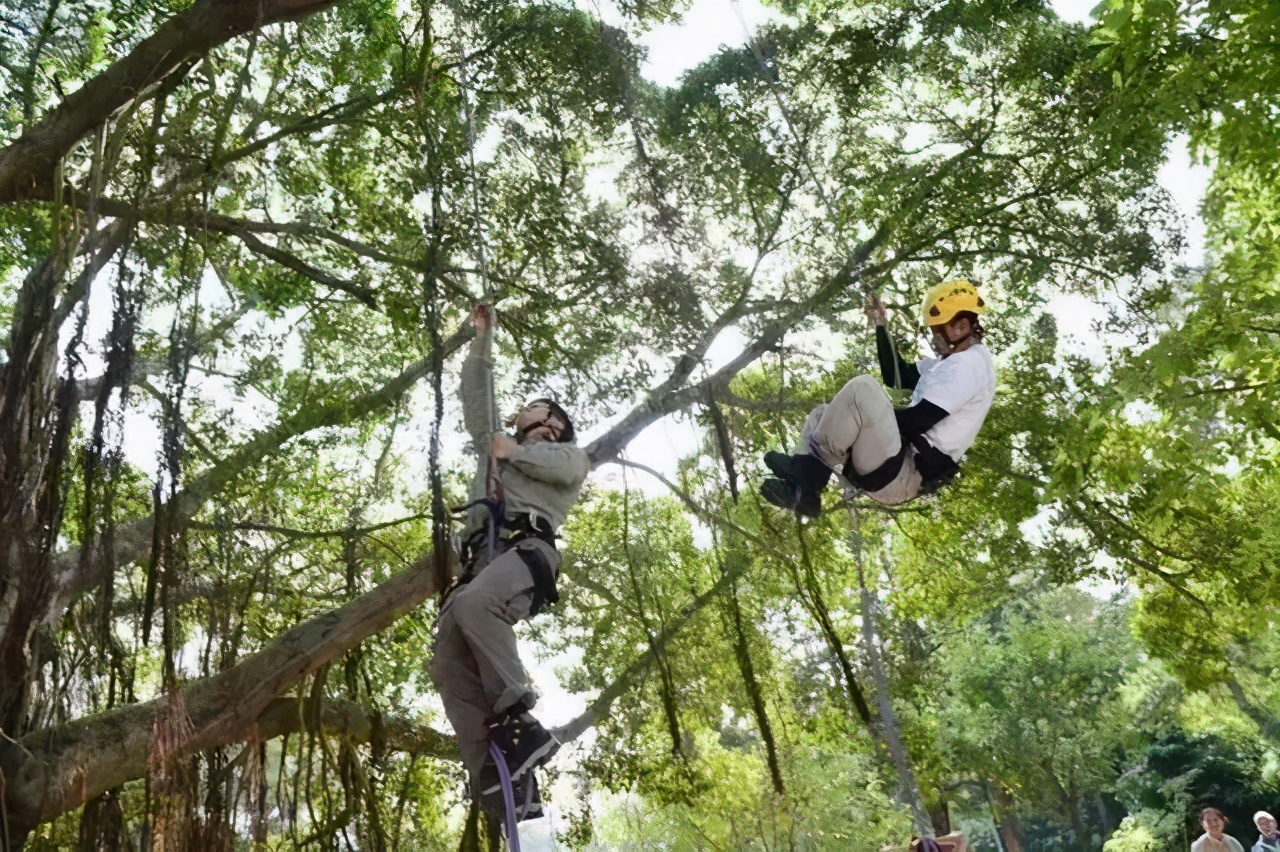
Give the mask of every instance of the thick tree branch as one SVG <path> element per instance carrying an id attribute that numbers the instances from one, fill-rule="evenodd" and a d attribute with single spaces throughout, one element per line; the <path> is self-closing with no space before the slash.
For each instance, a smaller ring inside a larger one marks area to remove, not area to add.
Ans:
<path id="1" fill-rule="evenodd" d="M 302 221 L 284 222 L 265 222 L 224 216 L 197 209 L 185 209 L 173 207 L 135 207 L 128 202 L 114 198 L 98 198 L 95 202 L 97 211 L 103 215 L 132 219 L 136 221 L 197 231 L 210 231 L 237 236 L 244 234 L 263 234 L 286 235 L 309 240 L 331 242 L 359 256 L 390 265 L 417 271 L 421 269 L 421 260 L 394 255 L 327 227 Z"/>
<path id="2" fill-rule="evenodd" d="M 282 249 L 267 244 L 250 232 L 235 232 L 234 235 L 251 251 L 321 285 L 349 294 L 368 307 L 377 310 L 378 304 L 373 291 L 361 285 L 334 276 L 310 264 L 298 257 Z"/>
<path id="3" fill-rule="evenodd" d="M 226 671 L 191 684 L 181 690 L 182 703 L 194 731 L 177 750 L 175 757 L 239 741 L 271 706 L 273 701 L 292 685 L 386 627 L 436 594 L 437 586 L 429 555 L 411 568 L 342 607 L 313 617 L 288 631 L 266 647 Z M 19 741 L 0 742 L 0 768 L 6 781 L 6 802 L 11 825 L 28 829 L 76 808 L 109 789 L 145 775 L 152 746 L 152 722 L 169 711 L 170 699 L 163 695 L 151 701 L 124 707 L 32 733 Z"/>
<path id="4" fill-rule="evenodd" d="M 134 99 L 189 59 L 243 34 L 277 22 L 297 20 L 323 10 L 342 0 L 201 0 L 167 21 L 125 56 L 85 84 L 4 149 L 0 149 L 0 204 L 36 199 L 47 200 L 53 198 L 55 166 L 73 146 Z"/>
<path id="5" fill-rule="evenodd" d="M 455 739 L 411 719 L 371 715 L 365 708 L 355 702 L 331 698 L 323 700 L 317 713 L 307 706 L 304 698 L 282 697 L 271 701 L 256 721 L 258 739 L 267 740 L 302 731 L 340 735 L 356 742 L 369 742 L 375 738 L 390 749 L 410 754 L 425 755 L 447 760 L 459 760 Z"/>

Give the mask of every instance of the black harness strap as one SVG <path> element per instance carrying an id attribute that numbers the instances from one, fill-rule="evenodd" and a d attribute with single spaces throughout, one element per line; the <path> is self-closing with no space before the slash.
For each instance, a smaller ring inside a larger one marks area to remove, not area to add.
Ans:
<path id="1" fill-rule="evenodd" d="M 495 558 L 509 550 L 515 549 L 530 571 L 534 584 L 533 600 L 531 606 L 531 616 L 536 615 L 546 606 L 556 604 L 560 599 L 556 585 L 556 575 L 546 557 L 539 549 L 530 547 L 518 547 L 519 543 L 527 539 L 538 539 L 555 548 L 555 532 L 544 518 L 534 518 L 524 512 L 503 519 L 501 526 L 502 533 L 498 537 Z M 481 570 L 474 567 L 488 537 L 488 531 L 482 528 L 474 532 L 463 545 L 463 552 L 470 556 L 463 573 L 455 579 L 446 593 L 446 597 L 473 580 Z"/>
<path id="2" fill-rule="evenodd" d="M 914 448 L 916 468 L 922 479 L 919 495 L 932 494 L 951 482 L 959 472 L 959 466 L 951 456 L 930 444 L 921 434 L 904 441 L 900 450 L 874 470 L 866 474 L 858 474 L 853 467 L 851 457 L 847 457 L 841 474 L 857 487 L 868 493 L 878 491 L 893 482 L 899 474 L 909 449 Z"/>
<path id="3" fill-rule="evenodd" d="M 516 551 L 529 569 L 534 583 L 533 599 L 531 603 L 530 616 L 536 616 L 545 606 L 553 605 L 559 601 L 560 597 L 557 590 L 555 573 L 545 555 L 536 547 L 517 547 Z"/>
<path id="4" fill-rule="evenodd" d="M 948 454 L 930 444 L 923 436 L 917 436 L 911 440 L 916 450 L 915 463 L 922 479 L 920 494 L 925 495 L 934 493 L 951 482 L 959 472 L 959 464 Z"/>
<path id="5" fill-rule="evenodd" d="M 884 462 L 874 470 L 866 474 L 860 474 L 854 469 L 851 456 L 847 456 L 842 471 L 842 475 L 861 490 L 867 492 L 873 492 L 878 491 L 890 484 L 899 474 L 906 457 L 909 444 L 904 440 L 899 451 Z"/>

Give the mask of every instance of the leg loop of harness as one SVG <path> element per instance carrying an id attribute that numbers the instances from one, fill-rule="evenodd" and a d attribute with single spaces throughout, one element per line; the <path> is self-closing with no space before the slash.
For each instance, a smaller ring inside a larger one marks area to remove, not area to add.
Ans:
<path id="1" fill-rule="evenodd" d="M 535 546 L 516 547 L 516 551 L 529 569 L 534 585 L 530 615 L 535 616 L 546 606 L 556 604 L 560 598 L 556 585 L 556 576 L 547 558 L 541 550 Z"/>

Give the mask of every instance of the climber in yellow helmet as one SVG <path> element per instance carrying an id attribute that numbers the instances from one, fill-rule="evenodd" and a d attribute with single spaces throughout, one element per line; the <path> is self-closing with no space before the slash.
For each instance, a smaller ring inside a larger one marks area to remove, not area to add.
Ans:
<path id="1" fill-rule="evenodd" d="M 982 343 L 984 332 L 980 319 L 987 307 L 974 283 L 957 279 L 931 287 L 922 304 L 922 318 L 929 331 L 935 356 L 912 364 L 899 357 L 885 326 L 887 318 L 883 305 L 873 294 L 867 297 L 866 314 L 875 328 L 880 366 L 884 382 L 913 390 L 909 407 L 895 409 L 883 387 L 871 375 L 858 376 L 847 382 L 830 403 L 816 406 L 809 415 L 794 454 L 767 452 L 764 461 L 776 477 L 765 480 L 760 492 L 770 503 L 813 518 L 821 512 L 820 497 L 835 469 L 870 497 L 884 504 L 898 504 L 937 490 L 954 477 L 964 454 L 976 438 L 995 396 L 995 371 L 991 353 Z"/>

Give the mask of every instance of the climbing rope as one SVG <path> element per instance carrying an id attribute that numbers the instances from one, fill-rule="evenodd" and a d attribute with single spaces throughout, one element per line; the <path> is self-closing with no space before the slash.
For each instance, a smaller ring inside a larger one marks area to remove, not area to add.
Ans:
<path id="1" fill-rule="evenodd" d="M 927 850 L 932 842 L 933 831 L 932 824 L 921 802 L 918 785 L 911 766 L 909 755 L 901 738 L 896 714 L 892 706 L 887 679 L 877 640 L 876 613 L 878 603 L 866 580 L 861 510 L 854 501 L 858 489 L 850 487 L 843 492 L 850 517 L 850 542 L 854 557 L 860 596 L 862 639 L 872 678 L 881 730 L 900 782 L 899 798 L 911 811 L 915 833 L 922 838 L 920 850 Z"/>
<path id="2" fill-rule="evenodd" d="M 471 102 L 471 83 L 470 64 L 466 53 L 462 5 L 456 0 L 450 4 L 454 17 L 458 77 L 457 81 L 465 128 L 472 221 L 474 236 L 472 245 L 481 285 L 480 303 L 489 311 L 490 334 L 483 355 L 486 363 L 492 363 L 492 335 L 496 329 L 496 315 L 492 307 L 495 293 L 489 273 L 485 243 L 486 238 L 485 221 L 482 211 L 480 184 L 475 155 L 477 138 L 476 123 L 476 109 Z M 486 563 L 496 557 L 498 538 L 504 515 L 504 497 L 497 464 L 485 445 L 485 496 L 483 503 L 487 509 Z M 486 441 L 499 431 L 493 377 L 491 369 L 485 379 L 487 429 Z"/>
<path id="3" fill-rule="evenodd" d="M 495 743 L 489 742 L 489 753 L 496 766 L 499 777 L 505 814 L 505 831 L 511 852 L 520 852 L 520 843 L 518 827 L 518 820 L 515 810 L 514 790 L 511 776 L 507 765 L 505 755 Z"/>

